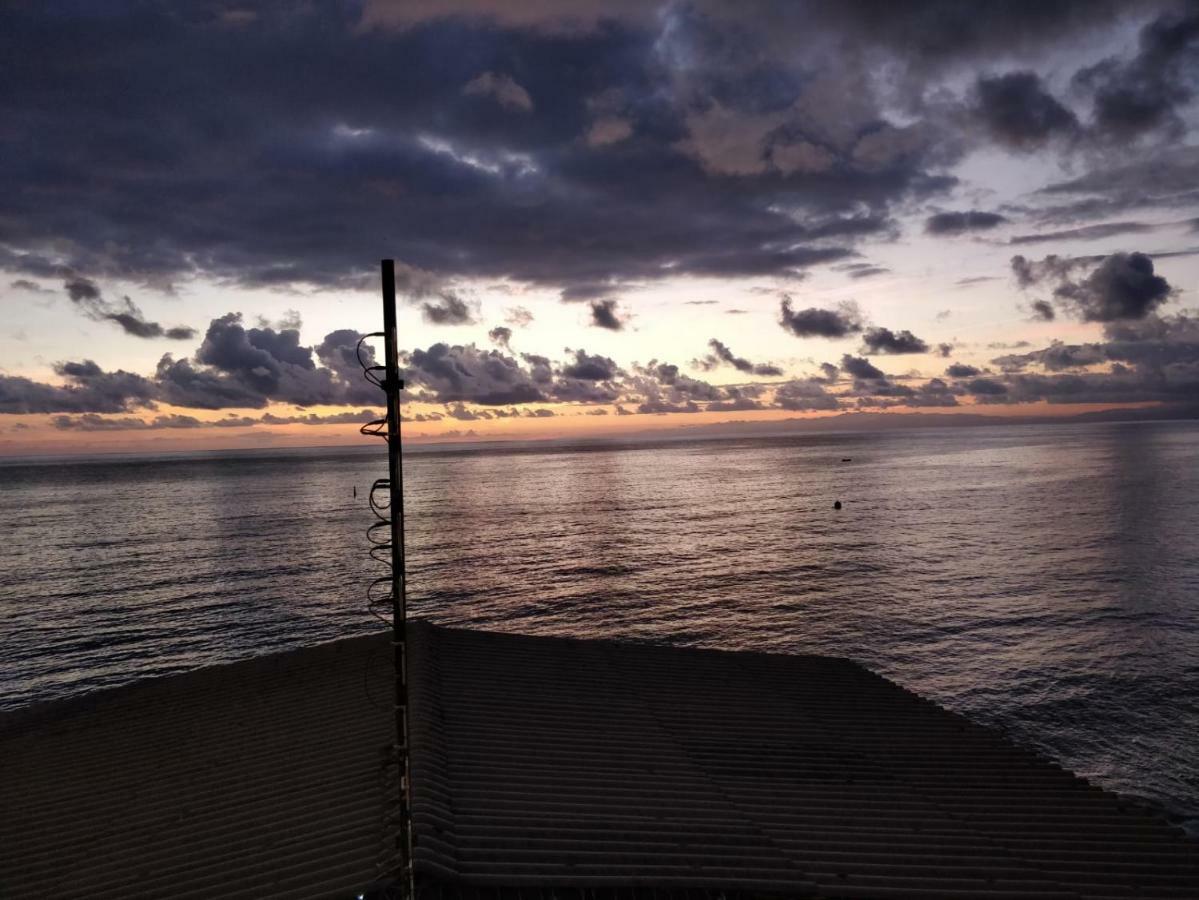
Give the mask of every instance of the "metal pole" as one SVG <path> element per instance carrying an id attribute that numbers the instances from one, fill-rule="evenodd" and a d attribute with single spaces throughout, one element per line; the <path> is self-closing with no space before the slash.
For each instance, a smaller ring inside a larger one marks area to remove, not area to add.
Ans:
<path id="1" fill-rule="evenodd" d="M 412 895 L 412 845 L 410 825 L 410 800 L 406 642 L 406 584 L 403 479 L 401 437 L 400 398 L 403 382 L 400 376 L 397 333 L 394 260 L 386 259 L 381 262 L 385 348 L 387 415 L 391 556 L 391 588 L 395 684 L 396 747 L 400 789 L 400 831 L 397 840 L 402 857 L 401 876 L 405 895 Z"/>

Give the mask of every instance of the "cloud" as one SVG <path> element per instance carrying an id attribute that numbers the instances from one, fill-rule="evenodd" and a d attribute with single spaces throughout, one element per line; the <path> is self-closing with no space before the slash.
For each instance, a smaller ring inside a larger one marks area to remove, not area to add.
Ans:
<path id="1" fill-rule="evenodd" d="M 616 301 L 611 299 L 593 301 L 590 306 L 591 310 L 591 323 L 595 326 L 618 332 L 624 328 L 625 320 L 618 314 Z"/>
<path id="2" fill-rule="evenodd" d="M 945 369 L 945 374 L 950 377 L 959 378 L 968 378 L 978 376 L 981 371 L 977 368 L 966 364 L 958 363 L 953 363 Z"/>
<path id="3" fill-rule="evenodd" d="M 491 97 L 504 108 L 527 113 L 533 111 L 533 103 L 528 91 L 507 74 L 487 71 L 475 77 L 464 85 L 462 92 L 465 96 Z"/>
<path id="4" fill-rule="evenodd" d="M 1030 310 L 1034 319 L 1040 321 L 1053 321 L 1056 317 L 1056 313 L 1054 308 L 1050 302 L 1043 299 L 1035 299 L 1029 304 Z"/>
<path id="5" fill-rule="evenodd" d="M 606 381 L 614 378 L 621 374 L 621 370 L 612 359 L 597 355 L 590 355 L 582 350 L 576 350 L 574 354 L 573 360 L 563 366 L 560 373 L 566 377 L 590 381 Z"/>
<path id="6" fill-rule="evenodd" d="M 525 328 L 533 322 L 534 318 L 533 314 L 527 309 L 523 307 L 518 306 L 507 309 L 505 313 L 505 321 L 510 325 L 521 328 Z"/>
<path id="7" fill-rule="evenodd" d="M 41 294 L 50 294 L 55 292 L 29 279 L 17 279 L 10 282 L 10 286 L 12 289 L 25 291 L 30 293 Z"/>
<path id="8" fill-rule="evenodd" d="M 975 87 L 976 98 L 974 113 L 996 141 L 1010 148 L 1027 151 L 1038 148 L 1055 138 L 1072 134 L 1079 128 L 1075 115 L 1048 92 L 1035 72 L 1019 71 L 997 76 L 979 77 Z"/>
<path id="9" fill-rule="evenodd" d="M 874 379 L 881 380 L 886 379 L 886 375 L 868 360 L 862 357 L 856 357 L 846 353 L 841 359 L 840 368 L 856 379 Z"/>
<path id="10" fill-rule="evenodd" d="M 1145 253 L 1112 253 L 1084 280 L 1077 282 L 1065 281 L 1054 290 L 1055 296 L 1063 300 L 1085 321 L 1108 321 L 1143 318 L 1169 299 L 1174 292 L 1165 278 L 1155 274 L 1152 260 Z"/>
<path id="11" fill-rule="evenodd" d="M 159 396 L 158 387 L 151 380 L 125 371 L 105 372 L 92 360 L 66 362 L 55 365 L 55 373 L 66 382 L 62 385 L 48 385 L 20 376 L 0 375 L 0 413 L 12 414 L 93 412 L 117 413 L 152 404 Z"/>
<path id="12" fill-rule="evenodd" d="M 438 325 L 454 325 L 473 324 L 476 320 L 472 314 L 470 307 L 456 294 L 446 292 L 441 294 L 437 300 L 432 302 L 426 302 L 421 305 L 422 316 L 427 323 Z"/>
<path id="13" fill-rule="evenodd" d="M 896 332 L 884 327 L 873 327 L 866 330 L 863 335 L 864 352 L 891 354 L 909 354 L 929 352 L 929 347 L 927 343 L 907 330 Z"/>
<path id="14" fill-rule="evenodd" d="M 511 328 L 503 326 L 497 326 L 489 330 L 488 336 L 490 340 L 497 345 L 507 350 L 510 350 L 510 341 L 513 333 Z"/>
<path id="15" fill-rule="evenodd" d="M 6 60 L 14 76 L 4 114 L 10 164 L 0 171 L 0 216 L 6 223 L 0 268 L 29 277 L 51 277 L 63 267 L 94 279 L 117 278 L 160 288 L 198 277 L 235 286 L 372 288 L 377 275 L 362 250 L 369 246 L 434 279 L 506 279 L 552 288 L 583 282 L 648 282 L 677 277 L 797 276 L 813 266 L 851 256 L 860 240 L 893 232 L 892 210 L 942 194 L 957 183 L 945 170 L 957 151 L 940 125 L 905 113 L 902 122 L 871 92 L 813 77 L 801 55 L 776 54 L 771 33 L 741 14 L 742 49 L 731 55 L 712 26 L 727 13 L 694 8 L 581 30 L 516 25 L 559 15 L 500 10 L 459 17 L 424 7 L 403 17 L 411 27 L 367 27 L 382 20 L 354 5 L 312 4 L 260 11 L 253 23 L 232 31 L 205 13 L 184 14 L 151 4 L 124 5 L 105 17 L 60 16 L 35 3 L 5 9 Z M 694 115 L 721 103 L 739 122 L 764 103 L 753 84 L 791 95 L 793 108 L 754 138 L 765 161 L 760 170 L 731 179 L 700 164 L 686 148 Z M 81 215 L 67 216 L 44 198 L 68 196 Z M 313 88 L 306 103 L 297 103 L 296 72 Z M 143 87 L 130 91 L 127 72 L 133 58 Z M 608 19 L 609 10 L 592 6 L 581 22 Z M 678 63 L 691 47 L 699 54 L 687 72 Z"/>
<path id="16" fill-rule="evenodd" d="M 974 210 L 961 212 L 943 212 L 932 215 L 925 221 L 925 232 L 934 235 L 958 235 L 969 231 L 990 230 L 1008 221 L 1006 217 L 997 213 Z"/>
<path id="17" fill-rule="evenodd" d="M 259 417 L 236 416 L 209 421 L 182 414 L 160 415 L 148 420 L 135 417 L 108 417 L 87 413 L 75 416 L 59 415 L 52 418 L 51 423 L 57 430 L 91 432 L 145 430 L 247 427 L 259 425 L 285 425 L 289 424 L 322 425 L 360 424 L 384 416 L 380 411 L 365 409 L 360 411 L 321 415 L 314 414 L 283 416 L 267 413 Z"/>
<path id="18" fill-rule="evenodd" d="M 546 396 L 527 371 L 513 358 L 494 350 L 484 351 L 472 345 L 452 345 L 437 343 L 424 350 L 416 349 L 408 356 L 407 375 L 410 390 L 417 398 L 439 403 L 470 402 L 487 407 L 545 401 Z"/>
<path id="19" fill-rule="evenodd" d="M 126 334 L 141 338 L 152 338 L 163 337 L 176 340 L 186 340 L 194 338 L 197 333 L 194 329 L 183 326 L 165 328 L 157 322 L 147 321 L 141 311 L 128 296 L 123 297 L 121 302 L 115 303 L 105 299 L 100 288 L 93 280 L 77 275 L 69 275 L 64 283 L 64 288 L 71 301 L 86 316 L 97 321 L 110 321 L 120 326 Z"/>
<path id="20" fill-rule="evenodd" d="M 710 370 L 722 364 L 727 364 L 744 373 L 764 377 L 777 377 L 783 374 L 782 369 L 772 364 L 755 364 L 745 358 L 736 356 L 727 346 L 717 339 L 713 338 L 707 343 L 712 352 L 708 356 L 696 361 L 699 368 L 706 370 Z"/>
<path id="21" fill-rule="evenodd" d="M 1140 32 L 1138 54 L 1126 63 L 1112 57 L 1078 71 L 1074 79 L 1076 86 L 1094 91 L 1093 126 L 1100 133 L 1114 140 L 1134 139 L 1152 131 L 1164 131 L 1171 135 L 1180 135 L 1186 130 L 1177 109 L 1192 100 L 1195 75 L 1196 47 L 1199 42 L 1199 13 L 1191 10 L 1183 14 L 1169 13 L 1149 23 Z"/>
<path id="22" fill-rule="evenodd" d="M 792 380 L 779 386 L 775 393 L 775 405 L 782 409 L 796 411 L 823 410 L 835 410 L 841 408 L 837 397 L 828 393 L 820 382 L 813 380 Z"/>
<path id="23" fill-rule="evenodd" d="M 1068 240 L 1097 240 L 1120 234 L 1150 232 L 1160 227 L 1139 222 L 1128 221 L 1097 224 L 1075 228 L 1035 234 L 1025 234 L 1013 236 L 1008 242 L 1013 245 L 1067 241 Z"/>
<path id="24" fill-rule="evenodd" d="M 780 306 L 780 323 L 782 327 L 799 337 L 816 337 L 839 338 L 862 330 L 863 326 L 860 313 L 855 304 L 847 301 L 843 303 L 835 310 L 822 309 L 813 307 L 797 311 L 793 310 L 790 297 L 784 296 Z"/>

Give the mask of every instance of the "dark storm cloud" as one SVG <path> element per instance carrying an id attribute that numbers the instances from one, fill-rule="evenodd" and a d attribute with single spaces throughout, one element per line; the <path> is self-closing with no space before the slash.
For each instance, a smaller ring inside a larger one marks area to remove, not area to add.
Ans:
<path id="1" fill-rule="evenodd" d="M 976 84 L 976 100 L 975 113 L 989 133 L 997 142 L 1018 150 L 1036 149 L 1056 137 L 1073 133 L 1079 127 L 1075 115 L 1048 92 L 1035 72 L 1019 71 L 997 76 L 979 78 Z"/>
<path id="2" fill-rule="evenodd" d="M 119 302 L 108 301 L 97 284 L 88 278 L 71 274 L 64 282 L 64 288 L 70 300 L 84 315 L 96 321 L 108 321 L 119 325 L 126 334 L 141 338 L 152 338 L 163 337 L 176 340 L 190 340 L 198 334 L 194 329 L 182 326 L 165 328 L 157 322 L 147 321 L 138 306 L 127 295 Z"/>
<path id="3" fill-rule="evenodd" d="M 427 323 L 438 325 L 451 325 L 472 324 L 476 321 L 467 303 L 454 293 L 442 293 L 436 301 L 428 301 L 421 304 L 422 316 Z"/>
<path id="4" fill-rule="evenodd" d="M 615 331 L 623 330 L 624 320 L 618 315 L 616 301 L 611 299 L 591 302 L 591 322 L 595 326 Z"/>
<path id="5" fill-rule="evenodd" d="M 1146 25 L 1140 33 L 1138 53 L 1127 62 L 1112 57 L 1078 72 L 1073 80 L 1079 86 L 1094 93 L 1094 125 L 1099 132 L 1117 140 L 1127 140 L 1152 131 L 1163 131 L 1179 137 L 1186 129 L 1177 109 L 1192 100 L 1199 63 L 1199 12 L 1192 8 L 1183 13 L 1170 12 Z"/>
<path id="6" fill-rule="evenodd" d="M 863 335 L 864 352 L 890 354 L 912 354 L 929 352 L 929 345 L 906 329 L 896 332 L 884 327 L 873 327 L 866 330 Z"/>
<path id="7" fill-rule="evenodd" d="M 726 364 L 744 373 L 764 377 L 776 377 L 783 374 L 782 369 L 772 364 L 756 364 L 745 358 L 737 356 L 722 342 L 714 338 L 709 340 L 708 345 L 712 352 L 704 358 L 696 361 L 697 366 L 706 371 L 716 368 L 722 364 Z"/>
<path id="8" fill-rule="evenodd" d="M 808 74 L 780 57 L 765 59 L 758 73 L 720 67 L 741 55 L 720 51 L 718 39 L 693 44 L 716 65 L 683 73 L 670 56 L 697 33 L 713 34 L 718 12 L 681 14 L 669 29 L 654 15 L 578 31 L 516 27 L 507 18 L 428 16 L 403 28 L 362 28 L 358 4 L 285 4 L 259 9 L 255 20 L 231 24 L 197 2 L 108 6 L 95 15 L 60 15 L 42 4 L 7 4 L 0 15 L 0 53 L 12 77 L 0 105 L 0 216 L 5 223 L 3 268 L 33 277 L 52 277 L 66 265 L 87 278 L 117 277 L 163 287 L 198 274 L 242 285 L 370 285 L 375 275 L 369 260 L 388 255 L 429 276 L 505 277 L 558 287 L 691 275 L 722 277 L 788 275 L 849 255 L 862 237 L 890 233 L 892 206 L 926 199 L 956 184 L 942 169 L 954 156 L 940 127 L 920 121 L 897 126 L 872 98 L 862 97 L 843 140 L 795 131 L 815 114 L 786 117 L 751 140 L 764 162 L 732 177 L 698 115 L 719 108 L 737 120 L 757 114 L 765 98 L 756 90 L 776 83 L 780 97 L 803 89 Z M 771 40 L 748 16 L 739 28 L 746 50 Z M 591 141 L 600 114 L 620 123 L 611 140 Z M 447 304 L 429 301 L 432 309 L 460 318 Z M 819 126 L 838 119 L 822 107 Z"/>
<path id="9" fill-rule="evenodd" d="M 512 329 L 504 326 L 497 326 L 489 330 L 488 337 L 492 342 L 505 349 L 510 350 L 510 343 L 512 335 Z"/>
<path id="10" fill-rule="evenodd" d="M 976 211 L 946 212 L 938 213 L 931 216 L 925 221 L 925 232 L 934 235 L 956 235 L 971 231 L 990 230 L 1008 221 L 1006 217 L 997 213 L 974 210 Z"/>
<path id="11" fill-rule="evenodd" d="M 840 338 L 862 330 L 863 326 L 860 313 L 855 305 L 849 302 L 843 303 L 835 310 L 823 309 L 813 307 L 797 311 L 793 309 L 790 297 L 783 296 L 780 307 L 780 323 L 782 327 L 799 337 L 815 337 Z"/>

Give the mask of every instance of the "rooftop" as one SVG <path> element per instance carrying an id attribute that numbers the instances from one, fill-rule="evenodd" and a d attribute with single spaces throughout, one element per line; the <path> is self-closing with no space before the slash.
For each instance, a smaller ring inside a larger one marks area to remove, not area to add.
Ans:
<path id="1" fill-rule="evenodd" d="M 710 651 L 452 630 L 414 622 L 411 654 L 415 859 L 421 896 L 591 896 L 614 893 L 845 897 L 1180 897 L 1199 897 L 1199 848 L 1149 807 L 1101 790 L 1036 755 L 843 659 Z M 391 854 L 394 787 L 388 778 L 390 659 L 387 635 L 376 635 L 164 679 L 0 717 L 0 896 L 351 897 L 373 884 Z"/>

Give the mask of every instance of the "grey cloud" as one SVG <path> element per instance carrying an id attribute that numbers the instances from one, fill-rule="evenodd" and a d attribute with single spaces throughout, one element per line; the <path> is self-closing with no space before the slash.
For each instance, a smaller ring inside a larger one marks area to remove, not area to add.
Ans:
<path id="1" fill-rule="evenodd" d="M 176 340 L 193 339 L 197 333 L 194 329 L 183 326 L 165 328 L 158 323 L 146 320 L 141 310 L 129 297 L 123 297 L 121 302 L 113 302 L 106 299 L 97 283 L 90 279 L 77 275 L 71 275 L 64 281 L 64 288 L 69 298 L 84 315 L 96 321 L 109 321 L 119 325 L 126 334 L 141 338 L 152 338 L 163 337 Z"/>
<path id="2" fill-rule="evenodd" d="M 1023 234 L 1012 237 L 1008 243 L 1015 245 L 1065 241 L 1066 240 L 1097 240 L 1120 234 L 1149 232 L 1159 227 L 1139 222 L 1120 222 L 1104 223 L 1063 230 L 1033 234 Z"/>
<path id="3" fill-rule="evenodd" d="M 445 292 L 435 301 L 428 301 L 421 304 L 422 315 L 425 321 L 437 325 L 453 325 L 472 324 L 476 321 L 468 304 L 456 294 Z"/>
<path id="4" fill-rule="evenodd" d="M 512 329 L 504 326 L 497 326 L 489 330 L 488 336 L 490 340 L 497 345 L 505 349 L 510 350 L 510 342 L 512 335 Z"/>
<path id="5" fill-rule="evenodd" d="M 856 379 L 863 379 L 878 380 L 885 379 L 886 375 L 868 360 L 862 357 L 856 357 L 846 353 L 841 359 L 840 368 Z"/>
<path id="6" fill-rule="evenodd" d="M 533 111 L 533 103 L 526 89 L 516 82 L 509 74 L 486 71 L 467 83 L 462 90 L 464 95 L 492 98 L 503 107 L 527 113 Z"/>
<path id="7" fill-rule="evenodd" d="M 1037 148 L 1054 138 L 1074 133 L 1079 126 L 1075 115 L 1048 92 L 1035 72 L 1019 71 L 997 76 L 981 77 L 977 80 L 975 113 L 996 141 L 1018 150 L 1029 150 Z"/>
<path id="8" fill-rule="evenodd" d="M 892 209 L 937 195 L 956 184 L 943 170 L 955 157 L 943 128 L 925 120 L 896 126 L 874 99 L 862 96 L 843 141 L 795 132 L 794 128 L 836 126 L 837 109 L 816 92 L 805 92 L 804 106 L 761 133 L 762 153 L 790 147 L 787 163 L 735 178 L 712 173 L 684 149 L 693 110 L 718 103 L 741 118 L 755 114 L 754 86 L 775 84 L 783 95 L 812 80 L 793 63 L 762 52 L 761 72 L 721 71 L 725 58 L 753 59 L 772 37 L 745 27 L 742 52 L 727 55 L 710 26 L 717 13 L 680 9 L 671 26 L 654 16 L 577 33 L 514 27 L 506 16 L 455 19 L 429 14 L 419 28 L 363 28 L 360 6 L 310 3 L 263 10 L 253 25 L 231 33 L 208 25 L 208 10 L 185 2 L 180 8 L 149 4 L 123 5 L 103 17 L 59 16 L 37 3 L 4 6 L 0 49 L 15 77 L 4 103 L 6 165 L 0 169 L 0 216 L 7 223 L 0 267 L 32 277 L 58 277 L 65 265 L 88 278 L 120 278 L 161 287 L 198 276 L 239 285 L 373 287 L 374 272 L 362 249 L 372 246 L 428 277 L 503 278 L 549 286 L 658 280 L 679 275 L 794 276 L 814 265 L 848 257 L 862 238 L 892 232 Z M 597 120 L 593 100 L 601 91 L 615 94 L 629 137 L 597 146 L 584 138 Z M 712 62 L 684 86 L 664 59 L 674 39 L 689 40 Z M 68 195 L 79 214 L 68 216 L 44 198 Z M 417 298 L 432 288 L 423 282 L 404 289 Z M 827 142 L 828 165 L 810 165 Z M 296 78 L 311 88 L 300 102 Z"/>
<path id="9" fill-rule="evenodd" d="M 526 327 L 532 323 L 534 319 L 533 315 L 528 309 L 518 306 L 506 309 L 505 319 L 511 326 L 522 328 Z"/>
<path id="10" fill-rule="evenodd" d="M 409 356 L 408 376 L 410 383 L 431 401 L 445 403 L 466 401 L 486 406 L 506 405 L 542 401 L 547 399 L 541 389 L 533 382 L 531 374 L 522 368 L 516 360 L 495 350 L 483 351 L 473 345 L 455 346 L 439 343 L 424 350 L 416 349 Z"/>
<path id="11" fill-rule="evenodd" d="M 797 311 L 793 309 L 790 297 L 783 296 L 780 307 L 780 323 L 782 327 L 799 337 L 816 337 L 839 338 L 862 330 L 861 316 L 856 306 L 850 302 L 843 303 L 835 310 L 822 309 L 813 307 Z"/>
<path id="12" fill-rule="evenodd" d="M 582 350 L 576 350 L 573 360 L 562 367 L 562 373 L 565 377 L 589 381 L 606 381 L 614 378 L 621 374 L 621 370 L 612 359 L 597 355 L 590 355 Z"/>
<path id="13" fill-rule="evenodd" d="M 738 357 L 722 342 L 712 337 L 708 343 L 712 353 L 697 362 L 700 368 L 709 370 L 722 364 L 727 364 L 744 373 L 764 377 L 776 377 L 783 374 L 782 369 L 772 364 L 756 364 L 743 357 Z"/>
<path id="14" fill-rule="evenodd" d="M 1098 131 L 1114 139 L 1125 141 L 1159 129 L 1175 137 L 1186 130 L 1177 110 L 1193 98 L 1198 56 L 1195 45 L 1199 40 L 1199 13 L 1189 10 L 1183 14 L 1169 13 L 1146 25 L 1140 33 L 1138 54 L 1126 63 L 1113 57 L 1079 71 L 1075 77 L 1075 84 L 1094 92 L 1094 125 Z"/>
<path id="15" fill-rule="evenodd" d="M 621 331 L 624 327 L 624 319 L 618 314 L 616 301 L 611 299 L 592 301 L 590 308 L 592 325 L 614 331 Z"/>
<path id="16" fill-rule="evenodd" d="M 1008 221 L 1006 217 L 998 213 L 972 210 L 974 211 L 954 211 L 937 213 L 929 217 L 925 223 L 925 232 L 934 235 L 957 235 L 970 231 L 990 230 Z"/>
<path id="17" fill-rule="evenodd" d="M 863 335 L 864 352 L 890 354 L 909 354 L 929 352 L 929 347 L 927 343 L 907 330 L 896 332 L 884 327 L 873 327 L 866 330 Z"/>
<path id="18" fill-rule="evenodd" d="M 1105 322 L 1122 319 L 1136 319 L 1144 317 L 1169 299 L 1174 292 L 1166 279 L 1154 273 L 1153 261 L 1146 254 L 1135 253 L 1115 253 L 1105 259 L 1089 276 L 1078 282 L 1065 281 L 1055 289 L 1054 295 L 1067 303 L 1083 320 Z"/>
<path id="19" fill-rule="evenodd" d="M 953 363 L 945 369 L 945 374 L 950 377 L 959 378 L 968 378 L 980 375 L 980 370 L 976 367 L 960 363 Z"/>
<path id="20" fill-rule="evenodd" d="M 63 386 L 43 384 L 21 376 L 0 375 L 0 413 L 18 414 L 41 413 L 79 413 L 86 412 L 117 413 L 152 404 L 160 395 L 157 386 L 147 378 L 124 371 L 104 372 L 94 361 L 87 360 L 80 362 L 65 362 L 55 366 L 56 373 L 66 381 Z"/>
<path id="21" fill-rule="evenodd" d="M 1030 304 L 1030 309 L 1034 319 L 1042 321 L 1053 321 L 1056 317 L 1056 313 L 1054 308 L 1050 302 L 1042 299 L 1035 299 Z"/>
<path id="22" fill-rule="evenodd" d="M 779 386 L 775 393 L 775 404 L 782 409 L 796 411 L 835 410 L 841 408 L 837 397 L 828 393 L 820 382 L 813 380 L 792 380 Z"/>

